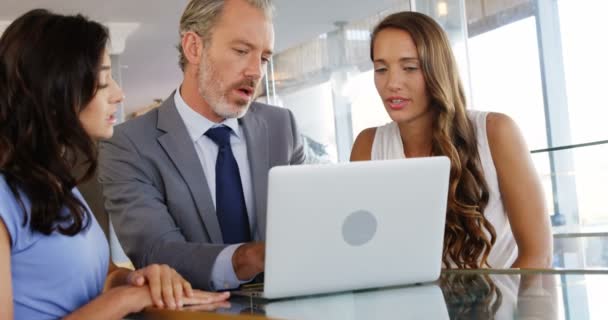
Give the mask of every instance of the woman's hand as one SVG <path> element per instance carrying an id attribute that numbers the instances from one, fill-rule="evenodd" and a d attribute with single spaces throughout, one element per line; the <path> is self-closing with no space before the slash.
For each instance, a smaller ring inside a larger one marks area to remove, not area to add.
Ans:
<path id="1" fill-rule="evenodd" d="M 191 284 L 183 278 L 172 268 L 166 265 L 153 264 L 141 269 L 130 272 L 127 276 L 126 281 L 129 285 L 140 287 L 146 285 L 149 287 L 150 294 L 152 301 L 156 307 L 161 308 L 167 307 L 171 309 L 179 308 L 184 305 L 184 298 L 201 300 L 202 295 L 195 296 Z"/>

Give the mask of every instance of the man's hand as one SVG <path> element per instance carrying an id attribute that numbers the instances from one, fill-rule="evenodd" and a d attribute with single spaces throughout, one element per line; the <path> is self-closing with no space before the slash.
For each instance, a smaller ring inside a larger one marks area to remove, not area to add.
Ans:
<path id="1" fill-rule="evenodd" d="M 172 309 L 184 306 L 183 298 L 193 298 L 193 290 L 189 282 L 184 279 L 172 268 L 166 265 L 153 264 L 144 268 L 136 270 L 128 274 L 127 279 L 127 284 L 140 287 L 146 284 L 149 286 L 152 299 L 157 308 L 162 308 L 166 307 Z"/>
<path id="2" fill-rule="evenodd" d="M 232 264 L 238 279 L 242 281 L 248 280 L 253 278 L 258 274 L 264 271 L 265 249 L 265 242 L 252 242 L 250 243 L 246 243 L 237 248 L 232 258 Z"/>

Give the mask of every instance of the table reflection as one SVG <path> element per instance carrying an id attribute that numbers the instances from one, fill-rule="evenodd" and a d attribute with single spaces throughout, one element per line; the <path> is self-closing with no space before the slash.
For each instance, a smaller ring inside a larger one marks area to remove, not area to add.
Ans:
<path id="1" fill-rule="evenodd" d="M 387 319 L 392 318 L 396 315 L 406 315 L 412 319 L 449 319 L 448 313 L 441 289 L 435 284 L 428 285 L 385 289 L 346 293 L 276 301 L 268 301 L 249 299 L 232 299 L 232 309 L 243 308 L 249 308 L 253 313 L 265 315 L 270 318 L 299 319 L 305 320 L 312 319 L 327 319 L 336 320 L 359 319 Z"/>
<path id="2" fill-rule="evenodd" d="M 500 277 L 495 280 L 490 275 L 484 274 L 460 274 L 451 273 L 442 275 L 439 281 L 449 311 L 450 319 L 493 319 L 497 314 L 506 319 L 512 316 L 511 308 L 509 308 L 517 291 L 518 281 L 517 277 Z"/>
<path id="3" fill-rule="evenodd" d="M 445 270 L 439 280 L 431 284 L 370 290 L 284 300 L 270 301 L 241 297 L 231 297 L 231 308 L 219 310 L 213 313 L 150 311 L 137 315 L 132 319 L 212 319 L 223 314 L 233 314 L 283 319 L 326 319 L 330 320 L 363 319 L 492 319 L 608 319 L 608 305 L 603 300 L 608 282 L 608 275 L 605 271 L 515 270 Z"/>
<path id="4" fill-rule="evenodd" d="M 364 291 L 280 301 L 266 301 L 251 299 L 233 299 L 233 309 L 243 308 L 239 313 L 246 308 L 254 314 L 262 314 L 272 318 L 301 319 L 379 319 L 383 318 L 420 319 L 510 319 L 518 318 L 557 319 L 557 292 L 555 282 L 555 275 L 529 274 L 525 275 L 515 274 L 490 274 L 446 272 L 433 284 L 368 291 Z"/>

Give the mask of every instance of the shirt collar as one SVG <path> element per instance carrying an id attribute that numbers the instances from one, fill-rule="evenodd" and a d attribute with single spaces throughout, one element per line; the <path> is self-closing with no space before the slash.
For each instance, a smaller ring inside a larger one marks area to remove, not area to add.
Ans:
<path id="1" fill-rule="evenodd" d="M 183 99 L 180 92 L 180 88 L 178 87 L 174 96 L 174 100 L 177 110 L 185 124 L 192 141 L 196 142 L 206 131 L 214 127 L 222 126 L 223 125 L 231 128 L 233 133 L 237 138 L 241 138 L 242 134 L 237 118 L 232 118 L 226 119 L 220 123 L 216 123 L 210 120 L 193 110 Z"/>

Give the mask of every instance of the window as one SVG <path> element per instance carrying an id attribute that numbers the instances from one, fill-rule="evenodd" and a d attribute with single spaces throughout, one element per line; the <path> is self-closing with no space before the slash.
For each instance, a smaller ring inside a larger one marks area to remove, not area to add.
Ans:
<path id="1" fill-rule="evenodd" d="M 421 1 L 410 0 L 382 11 L 360 21 L 348 22 L 310 42 L 276 55 L 274 74 L 277 86 L 275 94 L 295 113 L 305 135 L 322 145 L 329 161 L 347 161 L 354 138 L 363 129 L 384 124 L 390 121 L 375 90 L 369 57 L 369 38 L 366 34 L 381 18 L 392 12 L 411 9 L 432 15 L 446 31 L 454 49 L 471 108 L 505 113 L 516 121 L 524 134 L 543 185 L 549 210 L 554 226 L 582 225 L 587 226 L 608 224 L 608 211 L 602 199 L 608 187 L 608 145 L 570 149 L 572 145 L 608 140 L 608 127 L 603 124 L 608 116 L 608 104 L 603 96 L 608 65 L 608 44 L 598 38 L 591 41 L 579 35 L 590 30 L 599 31 L 598 23 L 608 9 L 606 1 L 582 0 L 539 1 L 535 0 L 443 0 Z M 564 150 L 548 151 L 565 146 Z"/>

